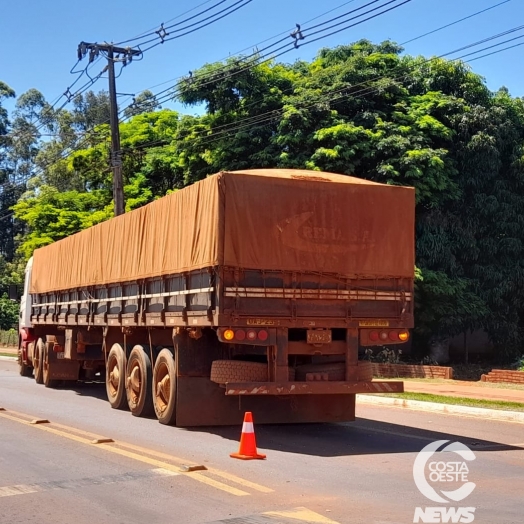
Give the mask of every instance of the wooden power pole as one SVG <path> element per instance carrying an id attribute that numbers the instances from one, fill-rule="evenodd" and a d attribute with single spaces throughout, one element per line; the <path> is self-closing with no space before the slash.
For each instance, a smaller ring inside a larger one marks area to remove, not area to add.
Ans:
<path id="1" fill-rule="evenodd" d="M 134 56 L 139 56 L 143 53 L 137 49 L 117 47 L 111 44 L 105 43 L 101 44 L 97 43 L 93 43 L 81 42 L 78 47 L 78 58 L 80 62 L 89 52 L 89 63 L 93 62 L 97 57 L 101 55 L 106 57 L 108 62 L 107 69 L 109 80 L 110 117 L 111 137 L 111 166 L 113 174 L 113 188 L 114 210 L 115 217 L 125 212 L 125 208 L 123 188 L 122 165 L 122 158 L 120 145 L 119 124 L 116 87 L 115 76 L 115 62 L 121 62 L 124 66 L 131 62 Z"/>

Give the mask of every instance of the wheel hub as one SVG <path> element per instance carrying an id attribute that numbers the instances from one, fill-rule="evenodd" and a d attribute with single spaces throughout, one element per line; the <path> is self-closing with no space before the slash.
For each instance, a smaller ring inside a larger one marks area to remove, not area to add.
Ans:
<path id="1" fill-rule="evenodd" d="M 160 411 L 164 411 L 169 403 L 170 395 L 170 378 L 167 373 L 163 378 L 158 381 L 157 380 L 155 396 L 157 401 L 156 403 Z"/>
<path id="2" fill-rule="evenodd" d="M 109 375 L 109 379 L 112 386 L 116 389 L 118 389 L 119 381 L 120 377 L 120 373 L 117 365 L 115 364 L 113 368 L 111 370 Z"/>
<path id="3" fill-rule="evenodd" d="M 129 381 L 129 383 L 134 392 L 140 392 L 141 386 L 141 375 L 140 370 L 138 365 L 134 366 L 130 374 Z"/>

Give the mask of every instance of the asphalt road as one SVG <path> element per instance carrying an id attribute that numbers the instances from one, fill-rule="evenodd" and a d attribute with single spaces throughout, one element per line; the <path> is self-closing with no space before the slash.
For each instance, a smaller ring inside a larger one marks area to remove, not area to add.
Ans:
<path id="1" fill-rule="evenodd" d="M 237 450 L 240 428 L 200 428 L 193 430 L 161 426 L 155 420 L 134 418 L 127 412 L 111 410 L 106 400 L 103 384 L 76 384 L 54 390 L 36 385 L 33 379 L 19 377 L 15 362 L 0 361 L 0 418 L 0 523 L 106 524 L 205 523 L 250 524 L 330 523 L 401 524 L 413 522 L 416 507 L 447 506 L 426 500 L 413 481 L 413 464 L 420 449 L 436 440 L 460 441 L 473 449 L 477 459 L 468 463 L 470 480 L 477 486 L 468 499 L 450 505 L 475 507 L 475 523 L 498 524 L 522 524 L 524 516 L 524 425 L 363 405 L 359 406 L 356 423 L 282 426 L 255 426 L 259 450 L 268 455 L 265 461 L 235 461 L 228 454 Z M 203 465 L 206 471 L 182 472 L 182 465 Z M 457 460 L 455 453 L 444 453 L 439 460 Z M 37 419 L 47 419 L 50 423 L 30 424 Z M 447 483 L 448 490 L 461 484 Z"/>

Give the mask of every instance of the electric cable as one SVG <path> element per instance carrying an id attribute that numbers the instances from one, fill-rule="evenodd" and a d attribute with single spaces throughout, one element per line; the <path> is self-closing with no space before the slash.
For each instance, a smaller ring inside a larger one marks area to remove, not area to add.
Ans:
<path id="1" fill-rule="evenodd" d="M 221 127 L 225 127 L 225 129 L 219 133 L 213 133 L 212 135 L 204 136 L 203 139 L 220 138 L 222 137 L 216 135 L 221 135 L 225 133 L 232 133 L 242 129 L 247 126 L 251 126 L 255 123 L 262 123 L 269 118 L 270 119 L 276 116 L 285 109 L 283 107 L 282 109 L 274 110 L 270 112 L 252 117 L 249 118 L 247 123 L 241 120 L 230 124 L 226 124 L 215 129 L 215 131 Z M 492 36 L 454 50 L 439 56 L 425 60 L 422 64 L 418 64 L 415 68 L 420 68 L 428 62 L 436 59 L 445 57 L 456 53 L 493 40 L 507 34 L 523 29 L 524 26 L 519 26 L 517 27 Z M 73 147 L 73 149 L 60 155 L 60 158 L 55 161 L 58 161 L 65 158 L 77 150 L 77 146 L 82 144 L 82 140 L 85 144 L 85 137 L 81 137 Z M 470 61 L 474 60 L 513 48 L 524 44 L 524 43 L 498 50 L 498 51 L 484 55 L 471 59 Z M 370 94 L 364 92 L 370 90 L 370 87 L 367 88 L 360 91 L 361 92 L 351 93 L 342 96 L 348 96 L 350 95 L 356 98 L 359 93 L 361 94 L 360 98 L 365 94 Z M 496 46 L 489 46 L 468 54 L 467 56 L 481 52 Z M 35 173 L 36 176 L 44 172 L 44 170 L 54 164 L 47 165 L 39 173 Z M 375 82 L 387 77 L 378 78 L 365 82 L 375 81 Z M 144 148 L 145 144 L 140 144 L 136 147 Z M 327 100 L 336 100 L 342 97 L 338 97 L 329 99 Z M 449 25 L 436 29 L 440 30 L 450 26 Z M 353 86 L 349 86 L 349 88 L 356 88 L 359 84 Z M 348 87 L 343 88 L 339 91 L 347 90 Z M 321 100 L 316 102 L 312 105 L 318 104 Z M 401 77 L 391 79 L 393 80 L 397 80 Z M 501 45 L 506 42 L 502 42 L 497 45 Z M 376 90 L 376 88 L 371 88 L 371 90 Z M 306 109 L 309 107 L 301 108 L 302 109 Z M 337 94 L 335 92 L 330 94 Z M 407 75 L 401 75 L 404 77 Z M 231 126 L 237 126 L 236 128 Z"/>

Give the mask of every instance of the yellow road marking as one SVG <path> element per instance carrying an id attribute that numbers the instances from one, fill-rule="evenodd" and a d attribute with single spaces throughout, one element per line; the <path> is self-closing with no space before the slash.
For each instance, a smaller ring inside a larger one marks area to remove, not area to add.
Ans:
<path id="1" fill-rule="evenodd" d="M 138 461 L 174 472 L 174 473 L 181 474 L 176 466 L 151 458 L 147 457 L 131 452 L 117 448 L 113 448 L 107 444 L 99 444 L 101 445 L 96 445 L 97 449 L 102 449 L 110 452 L 116 454 Z"/>
<path id="2" fill-rule="evenodd" d="M 259 491 L 263 493 L 270 493 L 274 492 L 274 490 L 253 482 L 252 482 L 229 473 L 211 468 L 210 467 L 208 471 L 216 475 L 241 485 L 245 487 L 253 489 Z"/>
<path id="3" fill-rule="evenodd" d="M 135 451 L 139 453 L 145 453 L 152 456 L 162 459 L 168 460 L 182 465 L 196 465 L 192 461 L 188 461 L 179 457 L 167 454 L 162 452 L 151 450 L 147 448 L 128 443 L 119 442 L 115 442 L 113 447 L 123 448 Z"/>
<path id="4" fill-rule="evenodd" d="M 10 414 L 21 418 L 28 421 L 35 419 L 29 415 L 28 415 L 11 410 L 9 410 L 9 412 Z M 0 411 L 6 412 L 7 410 L 4 408 L 3 407 Z"/>
<path id="5" fill-rule="evenodd" d="M 0 417 L 5 418 L 24 424 L 29 425 L 40 430 L 60 436 L 85 444 L 91 444 L 90 440 L 76 435 L 70 434 L 60 430 L 48 426 L 50 425 L 32 425 L 30 421 L 21 419 L 22 418 L 10 416 L 7 412 L 0 412 Z"/>
<path id="6" fill-rule="evenodd" d="M 292 510 L 274 511 L 266 512 L 262 514 L 272 517 L 282 517 L 296 520 L 313 524 L 339 524 L 339 523 L 303 507 L 299 507 Z"/>
<path id="7" fill-rule="evenodd" d="M 208 468 L 208 472 L 243 486 L 249 488 L 265 493 L 272 493 L 274 490 L 265 486 L 252 482 L 232 474 L 212 468 Z M 175 456 L 145 448 L 133 444 L 116 442 L 115 445 L 121 447 L 127 448 L 142 453 L 146 453 L 152 456 L 178 463 L 182 465 L 187 465 L 189 461 Z"/>
<path id="8" fill-rule="evenodd" d="M 96 444 L 96 448 L 100 449 L 160 468 L 178 474 L 182 474 L 177 466 L 145 455 L 150 455 L 181 464 L 188 462 L 176 457 L 130 444 L 116 442 L 112 444 Z M 31 425 L 32 418 L 17 412 L 15 417 L 5 411 L 1 411 L 0 416 L 38 429 L 59 436 L 84 444 L 95 446 L 93 440 L 100 440 L 100 437 L 94 434 L 59 424 L 51 423 L 43 425 Z M 194 472 L 187 475 L 197 481 L 236 496 L 247 496 L 249 493 L 209 477 L 204 474 Z M 274 492 L 271 489 L 219 470 L 211 469 L 210 473 L 249 488 L 265 493 Z M 77 434 L 82 434 L 87 437 L 82 437 Z"/>
<path id="9" fill-rule="evenodd" d="M 32 486 L 26 485 L 20 484 L 22 485 L 17 485 L 6 487 L 0 487 L 0 497 L 5 497 L 38 492 L 39 490 Z"/>
<path id="10" fill-rule="evenodd" d="M 200 482 L 237 496 L 243 496 L 250 495 L 249 493 L 238 489 L 228 485 L 215 480 L 200 473 L 193 472 L 190 477 Z"/>
<path id="11" fill-rule="evenodd" d="M 148 457 L 129 451 L 106 444 L 101 444 L 96 447 L 138 461 L 153 465 L 181 475 L 184 474 L 180 472 L 179 467 L 153 458 Z M 237 496 L 245 496 L 250 494 L 246 492 L 217 481 L 198 473 L 191 473 L 188 477 L 208 485 Z"/>

